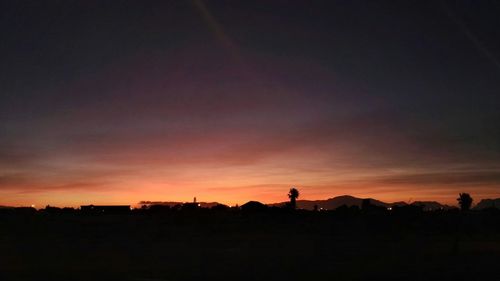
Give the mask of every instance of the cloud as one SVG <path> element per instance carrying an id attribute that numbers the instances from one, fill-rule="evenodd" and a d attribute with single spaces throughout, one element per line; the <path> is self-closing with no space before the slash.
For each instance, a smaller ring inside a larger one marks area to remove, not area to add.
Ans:
<path id="1" fill-rule="evenodd" d="M 19 144 L 15 144 L 15 140 L 7 141 L 0 141 L 0 167 L 4 169 L 9 169 L 17 167 L 30 167 L 35 165 L 40 162 L 43 158 L 43 154 L 37 149 L 32 146 Z"/>
<path id="2" fill-rule="evenodd" d="M 28 175 L 18 174 L 8 174 L 6 175 L 1 175 L 0 178 L 0 189 L 11 188 L 17 188 L 26 186 L 30 181 L 30 177 Z"/>
<path id="3" fill-rule="evenodd" d="M 400 194 L 413 188 L 426 189 L 428 193 L 446 192 L 468 184 L 485 186 L 498 184 L 497 175 L 487 172 L 458 171 L 462 167 L 482 168 L 499 165 L 496 125 L 480 126 L 495 119 L 495 115 L 474 116 L 468 113 L 466 117 L 448 111 L 435 113 L 430 107 L 416 110 L 417 105 L 389 104 L 374 92 L 367 93 L 338 81 L 334 72 L 309 61 L 251 57 L 249 68 L 258 75 L 248 78 L 248 72 L 222 60 L 219 53 L 210 56 L 208 52 L 188 50 L 177 54 L 177 58 L 159 54 L 141 55 L 104 68 L 94 75 L 56 89 L 59 103 L 53 111 L 48 99 L 31 120 L 13 118 L 4 128 L 9 138 L 0 145 L 0 166 L 3 170 L 0 188 L 14 192 L 50 192 L 63 190 L 132 192 L 139 190 L 172 194 L 182 193 L 184 189 L 223 193 L 255 191 L 263 198 L 279 197 L 276 192 L 292 184 L 302 186 L 316 197 L 331 196 L 337 193 L 357 193 Z M 401 169 L 410 172 L 390 174 L 393 169 Z"/>
<path id="4" fill-rule="evenodd" d="M 72 163 L 65 166 L 38 166 L 35 170 L 25 169 L 27 170 L 17 169 L 19 172 L 4 172 L 0 174 L 0 191 L 4 192 L 27 193 L 62 191 L 107 191 L 111 190 L 120 191 L 119 183 L 122 176 L 129 176 L 134 175 L 134 170 L 129 170 L 113 168 L 76 166 Z"/>
<path id="5" fill-rule="evenodd" d="M 394 186 L 392 185 L 409 186 L 407 185 L 416 186 L 463 186 L 480 186 L 484 185 L 489 186 L 500 186 L 500 172 L 497 170 L 478 170 L 474 171 L 458 171 L 436 172 L 407 173 L 391 175 L 388 175 L 366 180 L 376 185 L 387 185 Z"/>

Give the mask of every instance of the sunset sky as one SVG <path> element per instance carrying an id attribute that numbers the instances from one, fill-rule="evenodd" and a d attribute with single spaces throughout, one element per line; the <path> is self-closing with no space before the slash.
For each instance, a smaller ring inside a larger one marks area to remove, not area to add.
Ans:
<path id="1" fill-rule="evenodd" d="M 475 200 L 500 197 L 500 3 L 491 1 L 97 1 L 1 1 L 0 11 L 0 205 L 77 206 L 84 204 L 135 204 L 142 200 L 159 201 L 213 201 L 232 204 L 255 200 L 267 203 L 285 201 L 288 189 L 295 185 L 301 193 L 300 199 L 324 199 L 346 194 L 388 201 L 434 200 L 455 205 L 458 192 L 469 192 Z"/>

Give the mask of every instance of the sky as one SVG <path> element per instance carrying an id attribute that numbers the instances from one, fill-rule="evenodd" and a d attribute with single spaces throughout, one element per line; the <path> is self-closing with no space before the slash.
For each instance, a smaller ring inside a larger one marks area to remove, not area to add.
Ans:
<path id="1" fill-rule="evenodd" d="M 78 206 L 84 204 L 135 204 L 141 201 L 190 201 L 196 196 L 199 201 L 215 201 L 231 205 L 256 200 L 267 203 L 286 201 L 288 189 L 294 185 L 300 190 L 300 199 L 324 199 L 346 194 L 388 201 L 434 200 L 454 205 L 459 192 L 469 192 L 475 200 L 500 197 L 500 16 L 500 3 L 494 1 L 95 1 L 0 1 L 0 205 L 21 206 Z"/>

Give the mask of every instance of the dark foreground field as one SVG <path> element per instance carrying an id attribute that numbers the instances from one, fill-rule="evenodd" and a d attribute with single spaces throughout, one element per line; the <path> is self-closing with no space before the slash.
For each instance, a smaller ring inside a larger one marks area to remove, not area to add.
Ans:
<path id="1" fill-rule="evenodd" d="M 456 212 L 442 212 L 402 215 L 392 213 L 370 214 L 352 214 L 317 212 L 285 212 L 263 213 L 196 211 L 158 214 L 90 215 L 77 214 L 0 214 L 0 280 L 234 280 L 500 280 L 500 215 L 496 212 L 474 212 L 463 214 Z"/>

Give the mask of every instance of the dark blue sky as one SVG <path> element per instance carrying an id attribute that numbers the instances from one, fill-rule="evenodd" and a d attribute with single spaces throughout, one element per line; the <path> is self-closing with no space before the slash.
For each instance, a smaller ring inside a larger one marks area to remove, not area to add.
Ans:
<path id="1" fill-rule="evenodd" d="M 191 198 L 193 193 L 211 199 L 233 203 L 255 198 L 264 201 L 281 200 L 282 192 L 292 184 L 302 187 L 301 193 L 312 199 L 347 193 L 390 200 L 429 199 L 453 202 L 458 192 L 467 191 L 481 198 L 500 196 L 500 4 L 496 1 L 113 1 L 0 1 L 0 204 L 78 204 L 90 201 L 115 202 Z"/>

